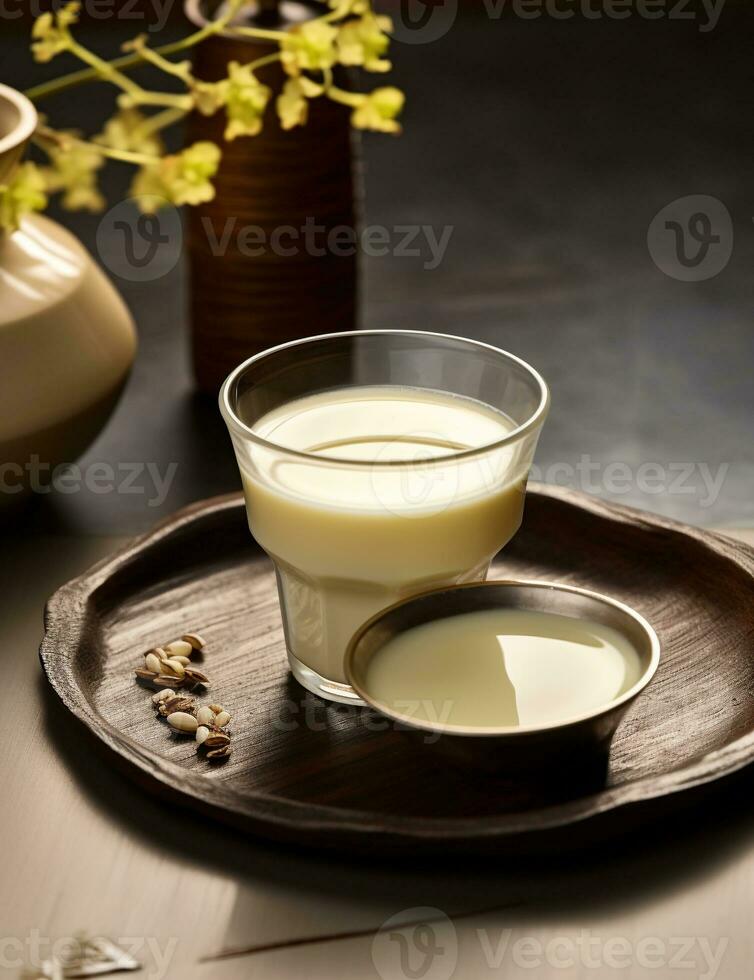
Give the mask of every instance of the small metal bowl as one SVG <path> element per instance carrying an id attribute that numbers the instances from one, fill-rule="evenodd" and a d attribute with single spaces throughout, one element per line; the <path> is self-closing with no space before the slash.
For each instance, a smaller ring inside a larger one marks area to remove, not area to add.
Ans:
<path id="1" fill-rule="evenodd" d="M 645 619 L 627 605 L 603 595 L 574 586 L 525 581 L 488 581 L 432 590 L 397 603 L 368 620 L 352 638 L 344 658 L 347 681 L 368 706 L 427 747 L 463 764 L 492 770 L 527 771 L 555 766 L 568 760 L 570 772 L 574 762 L 604 765 L 611 740 L 629 706 L 650 682 L 659 665 L 660 645 L 656 633 Z M 503 608 L 555 613 L 595 621 L 618 630 L 633 644 L 641 659 L 643 670 L 638 682 L 616 700 L 592 712 L 557 723 L 540 726 L 484 728 L 437 724 L 408 717 L 372 697 L 366 680 L 369 662 L 391 638 L 419 625 L 463 613 Z"/>

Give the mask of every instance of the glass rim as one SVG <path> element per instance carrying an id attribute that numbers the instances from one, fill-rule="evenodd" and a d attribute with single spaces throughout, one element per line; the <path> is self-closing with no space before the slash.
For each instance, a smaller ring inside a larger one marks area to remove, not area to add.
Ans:
<path id="1" fill-rule="evenodd" d="M 523 359 L 496 346 L 468 338 L 431 331 L 373 329 L 337 332 L 301 338 L 272 347 L 251 356 L 237 366 L 224 381 L 219 393 L 219 409 L 229 429 L 263 448 L 291 457 L 321 464 L 325 463 L 352 468 L 393 467 L 411 467 L 446 464 L 452 460 L 467 459 L 501 449 L 516 442 L 543 423 L 549 410 L 550 394 L 548 386 L 541 374 Z M 501 439 L 476 447 L 425 460 L 383 460 L 369 461 L 340 458 L 290 448 L 262 437 L 239 418 L 230 402 L 230 389 L 239 376 L 251 365 L 283 350 L 319 341 L 368 336 L 424 337 L 456 341 L 492 352 L 524 369 L 533 379 L 539 388 L 540 398 L 537 407 L 527 420 Z"/>

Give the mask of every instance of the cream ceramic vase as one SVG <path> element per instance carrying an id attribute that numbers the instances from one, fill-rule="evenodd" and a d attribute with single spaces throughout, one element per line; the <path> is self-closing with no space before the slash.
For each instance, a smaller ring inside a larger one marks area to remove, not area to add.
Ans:
<path id="1" fill-rule="evenodd" d="M 118 293 L 78 240 L 58 224 L 40 215 L 27 216 L 15 233 L 0 232 L 0 507 L 22 496 L 30 484 L 33 469 L 44 478 L 57 464 L 75 461 L 102 428 L 117 401 L 132 364 L 136 348 L 136 335 L 132 318 Z M 32 102 L 13 89 L 0 84 L 0 185 L 8 180 L 21 157 L 38 121 Z"/>

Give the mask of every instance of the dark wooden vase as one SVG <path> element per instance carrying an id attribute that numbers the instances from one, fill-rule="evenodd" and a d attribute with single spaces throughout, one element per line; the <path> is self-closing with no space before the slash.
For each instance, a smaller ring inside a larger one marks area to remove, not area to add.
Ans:
<path id="1" fill-rule="evenodd" d="M 281 130 L 271 99 L 260 135 L 224 142 L 225 114 L 221 111 L 212 118 L 194 114 L 189 121 L 188 142 L 211 139 L 223 148 L 223 161 L 215 182 L 216 198 L 207 204 L 188 209 L 193 363 L 198 388 L 215 393 L 232 368 L 254 353 L 283 342 L 315 334 L 354 329 L 357 323 L 357 253 L 347 242 L 354 238 L 357 223 L 352 135 L 348 109 L 322 97 L 311 101 L 308 124 L 288 131 Z M 212 82 L 226 76 L 228 61 L 247 63 L 274 50 L 265 43 L 217 35 L 198 47 L 193 57 L 196 76 Z M 278 64 L 259 69 L 258 77 L 278 95 L 285 77 Z M 189 0 L 185 10 L 194 23 L 211 12 L 212 4 Z M 271 27 L 269 11 L 262 26 Z M 272 26 L 279 28 L 287 25 L 279 19 Z"/>

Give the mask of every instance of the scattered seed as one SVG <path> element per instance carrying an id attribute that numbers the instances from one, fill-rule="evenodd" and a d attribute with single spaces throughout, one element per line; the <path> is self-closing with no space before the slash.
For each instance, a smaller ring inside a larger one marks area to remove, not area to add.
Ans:
<path id="1" fill-rule="evenodd" d="M 189 643 L 193 650 L 201 651 L 206 644 L 203 638 L 198 633 L 187 633 L 180 638 L 185 642 Z"/>
<path id="2" fill-rule="evenodd" d="M 153 678 L 153 682 L 157 687 L 172 688 L 176 683 L 176 675 L 167 675 L 163 674 Z"/>
<path id="3" fill-rule="evenodd" d="M 168 724 L 177 731 L 184 733 L 196 733 L 198 726 L 197 720 L 194 716 L 187 713 L 178 711 L 168 715 Z"/>
<path id="4" fill-rule="evenodd" d="M 201 707 L 197 712 L 197 719 L 200 725 L 205 725 L 209 726 L 215 724 L 215 715 L 209 707 Z"/>
<path id="5" fill-rule="evenodd" d="M 194 667 L 183 668 L 186 680 L 194 684 L 200 683 L 205 685 L 209 683 L 208 677 Z"/>
<path id="6" fill-rule="evenodd" d="M 187 697 L 178 695 L 174 695 L 161 704 L 159 708 L 160 713 L 166 717 L 175 712 L 184 712 L 190 714 L 194 714 L 195 704 L 195 699 L 192 697 Z"/>
<path id="7" fill-rule="evenodd" d="M 231 715 L 219 703 L 197 708 L 196 699 L 189 694 L 175 693 L 180 688 L 191 690 L 199 685 L 206 685 L 210 682 L 206 674 L 190 662 L 194 651 L 202 651 L 206 644 L 204 638 L 197 633 L 190 632 L 162 646 L 156 646 L 144 653 L 144 666 L 136 669 L 135 674 L 140 679 L 149 682 L 159 690 L 151 697 L 159 715 L 166 718 L 168 723 L 175 732 L 183 734 L 194 734 L 198 747 L 207 750 L 206 758 L 213 762 L 223 761 L 231 754 L 231 739 L 229 733 L 223 729 L 231 722 Z"/>
<path id="8" fill-rule="evenodd" d="M 226 733 L 215 730 L 211 730 L 205 740 L 205 744 L 207 748 L 212 748 L 224 746 L 230 744 L 230 738 Z"/>
<path id="9" fill-rule="evenodd" d="M 169 643 L 164 647 L 169 657 L 179 656 L 190 657 L 193 651 L 193 647 L 190 643 L 184 640 L 177 640 Z"/>
<path id="10" fill-rule="evenodd" d="M 168 659 L 163 664 L 163 670 L 168 670 L 174 673 L 178 678 L 182 679 L 185 675 L 185 668 L 179 661 L 172 659 Z"/>

